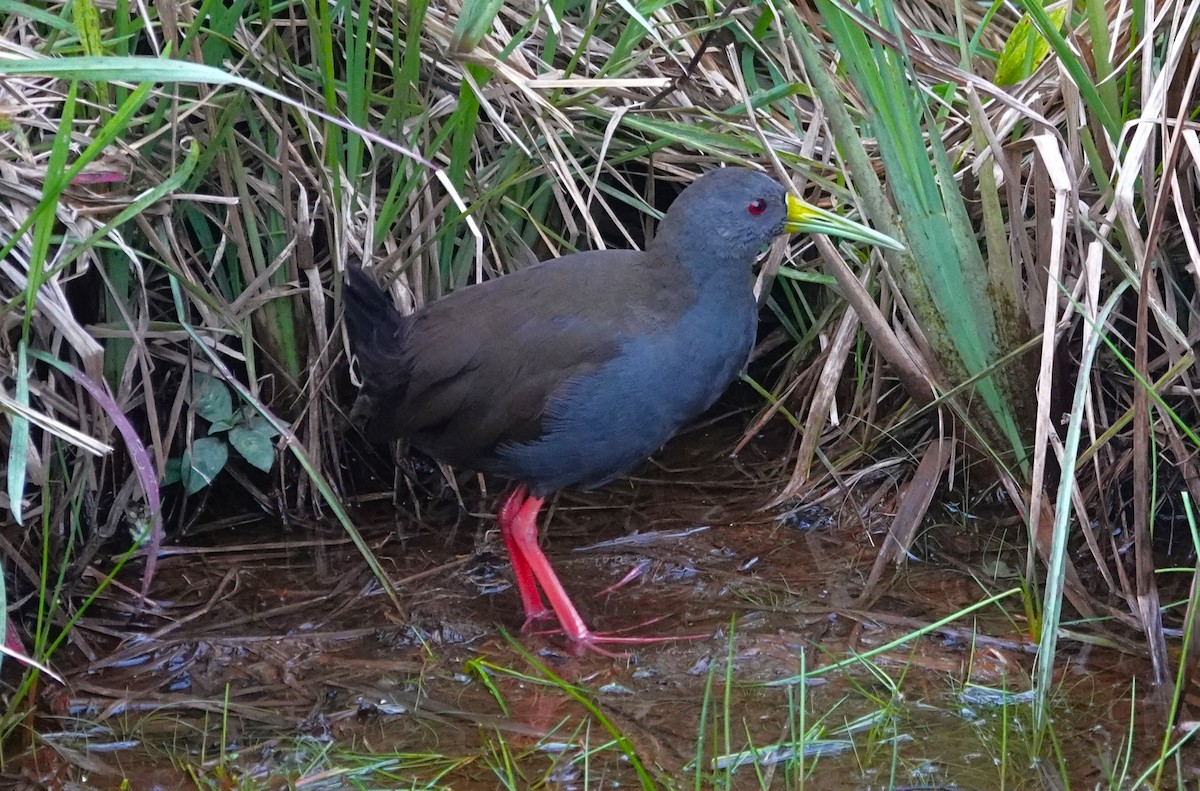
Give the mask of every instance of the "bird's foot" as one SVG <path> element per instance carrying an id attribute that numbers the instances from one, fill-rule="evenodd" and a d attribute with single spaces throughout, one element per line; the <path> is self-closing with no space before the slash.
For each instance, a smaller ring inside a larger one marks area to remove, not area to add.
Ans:
<path id="1" fill-rule="evenodd" d="M 527 610 L 525 619 L 521 628 L 521 633 L 532 633 L 537 634 L 534 630 L 536 626 L 545 621 L 553 619 L 554 615 L 553 611 L 544 606 L 542 608 L 531 612 Z"/>
<path id="2" fill-rule="evenodd" d="M 588 653 L 595 653 L 609 658 L 628 659 L 632 657 L 631 651 L 611 650 L 605 646 L 638 646 L 657 645 L 682 641 L 705 639 L 711 635 L 699 634 L 671 636 L 627 636 L 614 633 L 600 633 L 590 632 L 585 635 L 571 640 L 572 651 L 575 656 L 582 656 Z"/>
<path id="3" fill-rule="evenodd" d="M 681 641 L 687 641 L 709 638 L 709 634 L 676 635 L 666 636 L 647 636 L 631 635 L 627 632 L 645 628 L 663 620 L 666 616 L 659 616 L 632 627 L 613 632 L 595 632 L 585 627 L 571 634 L 561 628 L 532 633 L 541 636 L 550 636 L 560 634 L 568 638 L 573 656 L 581 656 L 592 653 L 611 658 L 626 659 L 633 655 L 628 651 L 611 651 L 605 646 L 637 646 L 656 645 Z"/>

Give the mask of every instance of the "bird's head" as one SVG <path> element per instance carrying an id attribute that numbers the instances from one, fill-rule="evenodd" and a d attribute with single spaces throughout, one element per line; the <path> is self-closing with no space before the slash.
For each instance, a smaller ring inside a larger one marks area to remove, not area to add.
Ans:
<path id="1" fill-rule="evenodd" d="M 672 239 L 675 245 L 696 249 L 705 257 L 727 257 L 740 260 L 752 259 L 772 239 L 785 233 L 807 232 L 834 235 L 899 250 L 904 248 L 891 237 L 812 205 L 786 191 L 777 181 L 758 171 L 732 167 L 710 171 L 696 180 L 683 191 L 669 209 L 658 236 Z"/>

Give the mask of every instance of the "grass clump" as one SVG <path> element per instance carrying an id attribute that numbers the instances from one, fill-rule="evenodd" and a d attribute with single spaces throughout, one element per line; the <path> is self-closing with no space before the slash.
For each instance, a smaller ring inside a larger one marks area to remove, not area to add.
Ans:
<path id="1" fill-rule="evenodd" d="M 362 1 L 343 6 L 235 3 L 153 7 L 13 3 L 0 20 L 0 296 L 0 447 L 6 460 L 0 547 L 5 657 L 45 668 L 69 648 L 73 662 L 100 655 L 97 640 L 73 628 L 131 559 L 141 563 L 141 584 L 123 594 L 133 610 L 155 613 L 155 562 L 166 540 L 263 510 L 280 517 L 332 512 L 397 607 L 403 604 L 342 502 L 371 481 L 353 473 L 364 450 L 344 428 L 346 349 L 338 321 L 344 265 L 352 259 L 388 273 L 406 310 L 453 290 L 574 249 L 639 245 L 679 184 L 720 163 L 760 163 L 909 243 L 906 255 L 798 238 L 768 254 L 759 286 L 768 317 L 751 379 L 767 402 L 746 438 L 778 414 L 801 430 L 774 476 L 776 503 L 817 500 L 880 468 L 910 468 L 885 547 L 859 597 L 868 604 L 894 579 L 940 486 L 1000 495 L 1025 526 L 1024 628 L 1038 639 L 1040 711 L 1049 711 L 1067 605 L 1090 640 L 1145 645 L 1156 681 L 1184 690 L 1184 658 L 1195 655 L 1195 453 L 1196 177 L 1190 7 L 1155 18 L 1104 3 L 935 6 L 924 2 L 698 4 L 444 4 Z M 7 690 L 3 734 L 18 733 L 43 671 L 35 669 Z M 728 755 L 740 755 L 730 722 L 721 734 Z"/>

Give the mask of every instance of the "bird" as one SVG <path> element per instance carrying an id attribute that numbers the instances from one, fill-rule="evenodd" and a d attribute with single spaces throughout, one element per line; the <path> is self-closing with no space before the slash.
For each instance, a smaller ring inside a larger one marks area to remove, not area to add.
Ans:
<path id="1" fill-rule="evenodd" d="M 363 382 L 349 418 L 373 442 L 403 438 L 439 462 L 512 481 L 496 513 L 525 617 L 524 630 L 551 616 L 577 649 L 607 653 L 602 644 L 655 642 L 670 638 L 603 635 L 589 628 L 539 545 L 537 517 L 548 495 L 567 487 L 595 488 L 621 477 L 660 448 L 680 428 L 709 408 L 745 367 L 756 339 L 757 317 L 753 267 L 763 248 L 779 235 L 804 231 L 834 235 L 903 250 L 893 238 L 805 202 L 765 173 L 750 168 L 724 167 L 701 174 L 676 197 L 644 250 L 598 250 L 569 254 L 461 288 L 409 315 L 402 315 L 386 292 L 360 268 L 347 267 L 345 289 L 345 329 Z"/>

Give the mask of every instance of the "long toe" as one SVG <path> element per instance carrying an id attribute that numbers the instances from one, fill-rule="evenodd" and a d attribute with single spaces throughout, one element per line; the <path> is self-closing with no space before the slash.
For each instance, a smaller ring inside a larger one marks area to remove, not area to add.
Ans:
<path id="1" fill-rule="evenodd" d="M 542 610 L 531 612 L 527 610 L 525 619 L 521 628 L 522 633 L 533 634 L 537 634 L 536 627 L 554 619 L 554 614 L 552 610 L 543 606 Z"/>
<path id="2" fill-rule="evenodd" d="M 586 628 L 578 635 L 566 634 L 561 628 L 530 632 L 535 635 L 546 637 L 564 634 L 568 639 L 571 653 L 576 656 L 582 656 L 588 653 L 595 653 L 607 657 L 628 658 L 632 655 L 626 651 L 609 651 L 607 646 L 626 646 L 631 647 L 657 645 L 681 641 L 687 641 L 711 638 L 711 634 L 661 635 L 633 635 L 627 633 L 650 626 L 664 619 L 665 616 L 648 620 L 638 625 L 615 632 L 596 632 Z"/>

